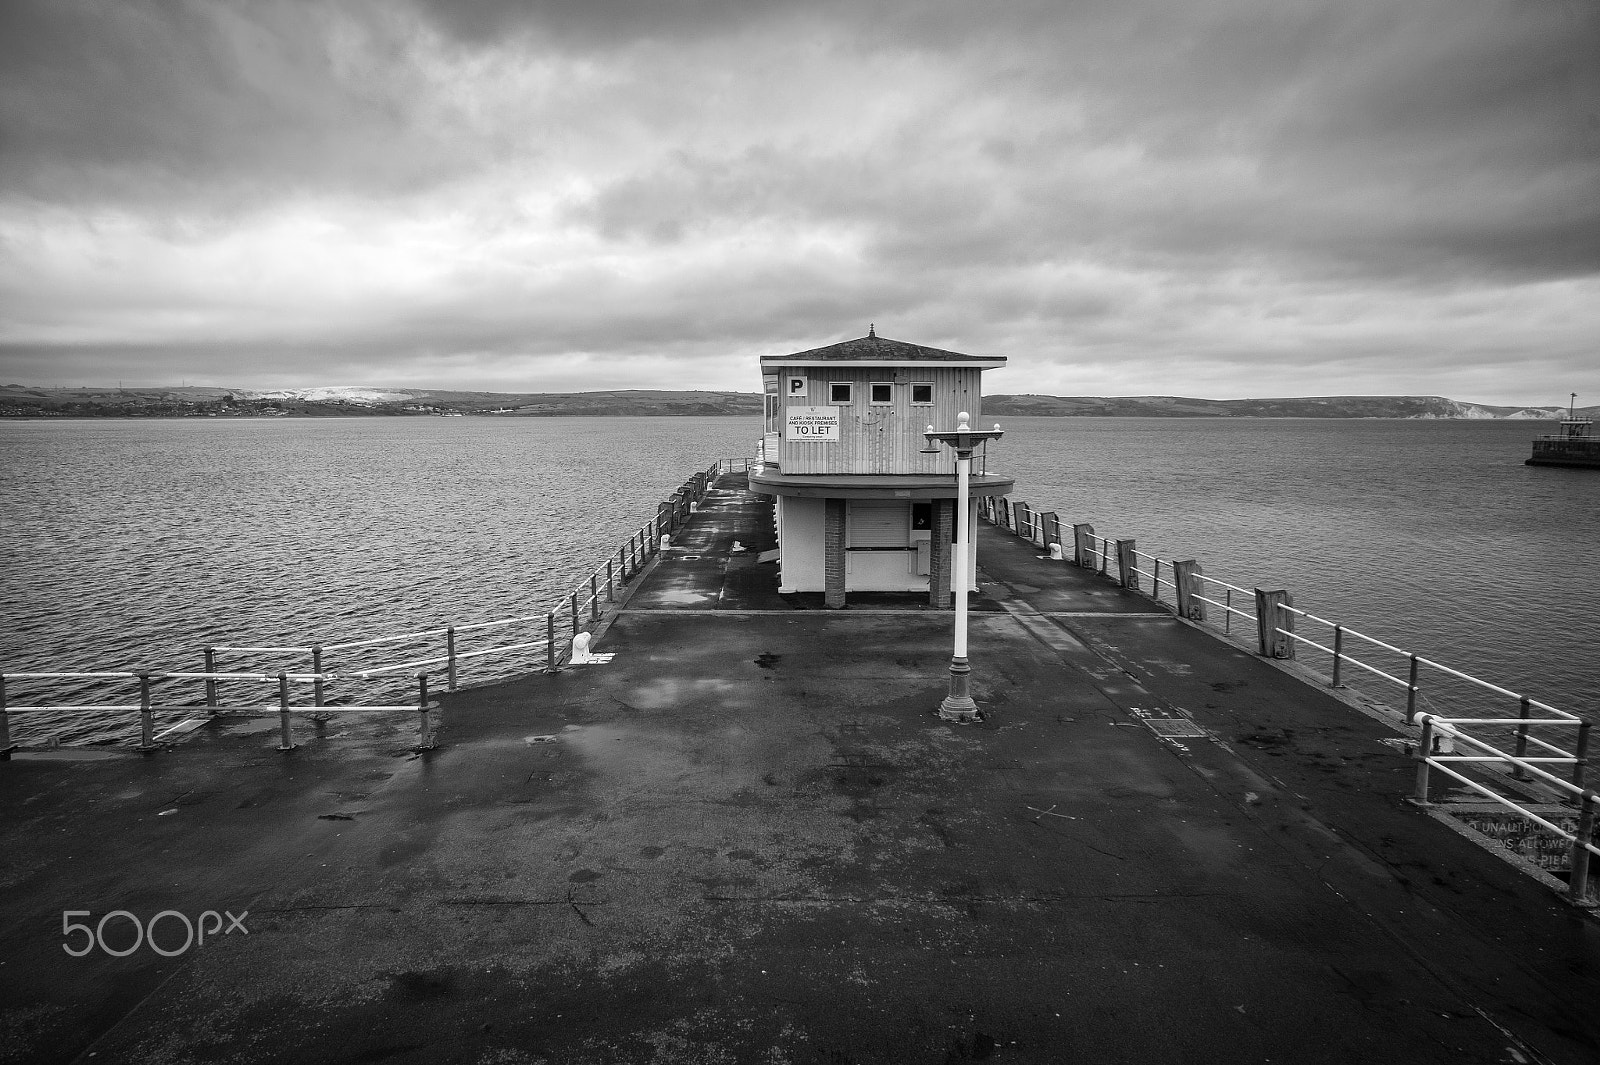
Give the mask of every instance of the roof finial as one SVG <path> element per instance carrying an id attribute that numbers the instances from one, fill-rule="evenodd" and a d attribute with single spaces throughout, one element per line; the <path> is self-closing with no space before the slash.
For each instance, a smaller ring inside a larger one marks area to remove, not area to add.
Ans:
<path id="1" fill-rule="evenodd" d="M 875 323 L 869 323 L 869 337 L 875 337 Z"/>

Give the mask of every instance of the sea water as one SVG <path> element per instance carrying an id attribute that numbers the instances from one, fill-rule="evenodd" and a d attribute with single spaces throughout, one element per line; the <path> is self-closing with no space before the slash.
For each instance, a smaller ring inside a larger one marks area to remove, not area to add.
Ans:
<path id="1" fill-rule="evenodd" d="M 207 644 L 308 646 L 568 608 L 566 594 L 655 513 L 656 503 L 718 458 L 748 456 L 761 429 L 756 418 L 422 418 L 33 420 L 0 422 L 0 559 L 6 592 L 0 610 L 0 670 L 199 670 Z M 1522 466 L 1536 423 L 1202 419 L 1016 419 L 987 455 L 990 467 L 1017 477 L 1015 497 L 1166 558 L 1197 558 L 1209 574 L 1242 586 L 1290 589 L 1297 606 L 1556 705 L 1591 714 L 1600 703 L 1594 608 L 1600 597 L 1600 472 Z M 130 736 L 129 714 L 15 715 L 14 732 L 25 741 L 97 742 Z M 10 701 L 138 701 L 67 684 L 34 691 L 18 680 L 7 687 Z M 282 657 L 231 655 L 223 668 L 285 669 Z M 467 678 L 494 674 L 487 660 L 476 660 Z M 536 638 L 538 627 L 505 633 L 507 641 Z"/>

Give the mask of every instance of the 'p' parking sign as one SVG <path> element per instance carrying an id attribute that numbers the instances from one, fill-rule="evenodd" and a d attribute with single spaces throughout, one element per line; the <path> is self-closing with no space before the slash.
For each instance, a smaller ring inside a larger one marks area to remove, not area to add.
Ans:
<path id="1" fill-rule="evenodd" d="M 807 378 L 803 376 L 788 376 L 787 381 L 787 395 L 791 397 L 803 398 L 807 396 Z"/>

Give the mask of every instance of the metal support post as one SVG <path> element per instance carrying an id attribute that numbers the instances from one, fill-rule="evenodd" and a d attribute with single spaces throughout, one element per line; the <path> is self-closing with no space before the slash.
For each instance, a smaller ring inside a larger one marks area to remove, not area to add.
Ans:
<path id="1" fill-rule="evenodd" d="M 613 562 L 608 558 L 606 564 L 607 586 L 607 601 L 615 603 L 615 583 Z"/>
<path id="2" fill-rule="evenodd" d="M 10 739 L 9 718 L 4 674 L 0 674 L 0 760 L 10 760 L 11 754 L 15 749 Z"/>
<path id="3" fill-rule="evenodd" d="M 598 622 L 600 615 L 600 611 L 598 589 L 598 575 L 592 573 L 590 577 L 590 593 L 591 621 Z"/>
<path id="4" fill-rule="evenodd" d="M 1569 877 L 1569 900 L 1579 906 L 1588 904 L 1588 885 L 1591 854 L 1586 845 L 1594 836 L 1597 795 L 1591 791 L 1583 794 L 1573 847 Z"/>
<path id="5" fill-rule="evenodd" d="M 1136 541 L 1132 539 L 1118 539 L 1116 543 L 1116 552 L 1119 565 L 1120 584 L 1124 588 L 1135 591 L 1139 591 L 1139 582 L 1137 572 Z"/>
<path id="6" fill-rule="evenodd" d="M 578 596 L 579 595 L 575 592 L 570 595 L 569 600 L 571 620 L 572 635 L 575 637 L 580 630 Z"/>
<path id="7" fill-rule="evenodd" d="M 320 644 L 312 647 L 313 672 L 315 676 L 313 683 L 314 706 L 319 707 L 324 706 L 324 682 L 322 677 L 323 669 L 323 650 Z"/>
<path id="8" fill-rule="evenodd" d="M 1584 787 L 1587 758 L 1592 722 L 1584 721 L 1578 725 L 1578 733 L 1575 748 L 1575 758 L 1571 779 L 1574 786 L 1580 788 Z"/>
<path id="9" fill-rule="evenodd" d="M 549 611 L 546 615 L 546 655 L 547 659 L 546 672 L 551 673 L 558 672 L 556 661 L 555 622 L 555 614 Z"/>
<path id="10" fill-rule="evenodd" d="M 458 682 L 458 669 L 456 631 L 454 626 L 449 626 L 446 631 L 447 643 L 447 688 L 452 691 L 456 690 Z"/>
<path id="11" fill-rule="evenodd" d="M 1525 723 L 1531 716 L 1531 699 L 1525 695 L 1519 698 L 1519 717 L 1523 723 L 1518 726 L 1516 732 L 1516 744 L 1514 753 L 1519 760 L 1526 755 L 1529 726 Z M 1519 763 L 1514 766 L 1513 775 L 1516 779 L 1523 780 L 1529 779 L 1524 767 Z"/>
<path id="12" fill-rule="evenodd" d="M 138 676 L 140 685 L 141 740 L 136 749 L 142 753 L 148 754 L 156 750 L 153 731 L 153 717 L 150 679 L 148 672 L 140 672 Z"/>
<path id="13" fill-rule="evenodd" d="M 1414 653 L 1409 655 L 1410 664 L 1409 671 L 1406 719 L 1408 724 L 1412 723 L 1415 717 L 1418 688 L 1417 684 L 1419 664 L 1418 656 Z"/>
<path id="14" fill-rule="evenodd" d="M 1432 752 L 1434 725 L 1433 718 L 1430 716 L 1425 719 L 1416 755 L 1418 761 L 1414 794 L 1413 798 L 1416 803 L 1426 805 L 1429 801 L 1429 758 Z"/>
<path id="15" fill-rule="evenodd" d="M 295 749 L 291 730 L 289 684 L 286 672 L 280 671 L 278 675 L 280 728 L 280 743 L 276 750 L 286 753 Z"/>
<path id="16" fill-rule="evenodd" d="M 206 705 L 214 714 L 218 706 L 218 683 L 214 676 L 208 676 L 205 682 L 205 691 Z M 209 674 L 216 674 L 216 648 L 207 646 L 204 650 L 205 673 Z"/>
<path id="17" fill-rule="evenodd" d="M 1332 671 L 1332 688 L 1342 688 L 1341 675 L 1343 659 L 1343 639 L 1344 629 L 1342 624 L 1335 624 L 1334 629 L 1333 660 Z"/>
<path id="18" fill-rule="evenodd" d="M 428 673 L 418 673 L 419 687 L 419 739 L 416 749 L 421 751 L 434 749 L 435 745 L 433 737 L 429 704 L 428 685 Z"/>

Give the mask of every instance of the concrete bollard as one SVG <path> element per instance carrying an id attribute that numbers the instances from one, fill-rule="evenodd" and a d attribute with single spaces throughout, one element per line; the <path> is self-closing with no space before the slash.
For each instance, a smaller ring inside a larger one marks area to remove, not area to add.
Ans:
<path id="1" fill-rule="evenodd" d="M 668 535 L 661 535 L 659 543 L 659 551 L 666 551 L 671 545 L 671 537 Z"/>
<path id="2" fill-rule="evenodd" d="M 590 650 L 592 638 L 591 634 L 583 631 L 573 638 L 569 660 L 569 664 L 587 664 L 593 661 Z"/>
<path id="3" fill-rule="evenodd" d="M 1176 601 L 1178 616 L 1195 621 L 1204 621 L 1206 617 L 1206 605 L 1199 597 L 1202 593 L 1203 584 L 1199 578 L 1202 572 L 1202 567 L 1196 560 L 1186 560 L 1173 562 Z"/>
<path id="4" fill-rule="evenodd" d="M 1049 556 L 1052 561 L 1060 561 L 1064 560 L 1061 544 L 1058 542 L 1049 544 Z"/>
<path id="5" fill-rule="evenodd" d="M 1074 560 L 1081 568 L 1095 568 L 1094 528 L 1091 524 L 1083 523 L 1073 524 L 1074 540 Z"/>
<path id="6" fill-rule="evenodd" d="M 1282 659 L 1295 659 L 1295 642 L 1287 633 L 1294 632 L 1294 614 L 1282 608 L 1293 604 L 1292 596 L 1284 590 L 1268 591 L 1257 588 L 1255 591 L 1259 649 L 1261 656 Z"/>
<path id="7" fill-rule="evenodd" d="M 1139 584 L 1137 571 L 1136 544 L 1135 539 L 1120 539 L 1116 542 L 1116 553 L 1121 581 L 1121 586 L 1127 589 L 1135 591 L 1139 591 Z"/>

